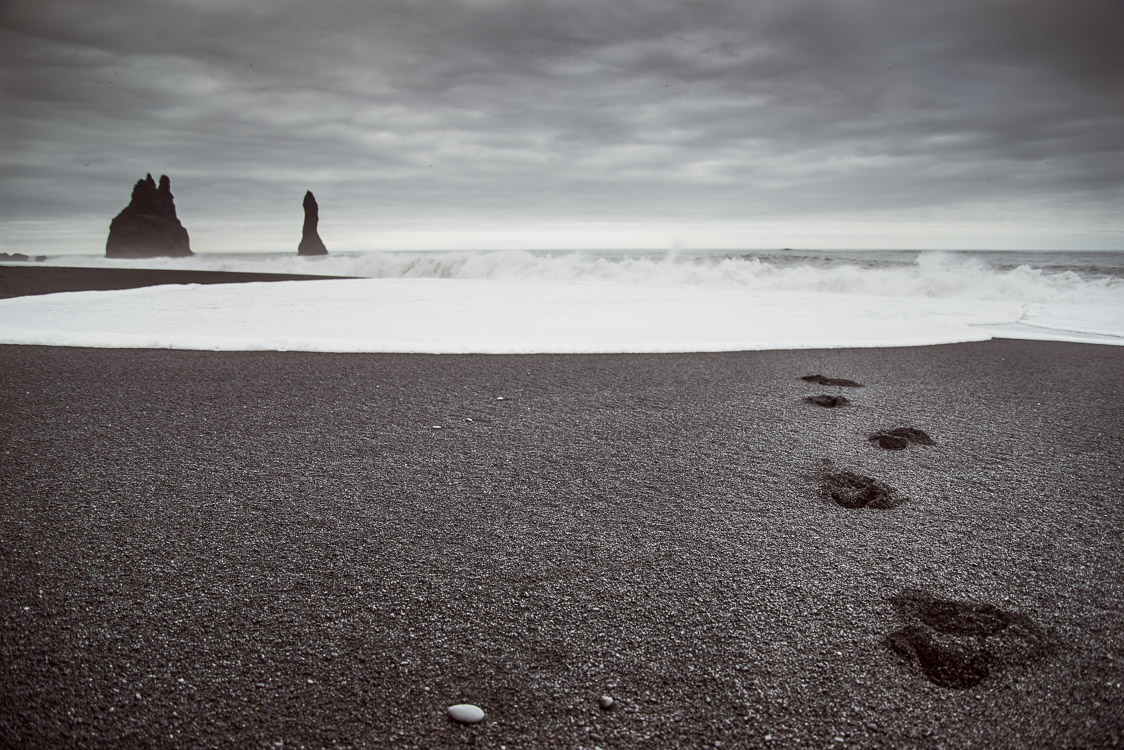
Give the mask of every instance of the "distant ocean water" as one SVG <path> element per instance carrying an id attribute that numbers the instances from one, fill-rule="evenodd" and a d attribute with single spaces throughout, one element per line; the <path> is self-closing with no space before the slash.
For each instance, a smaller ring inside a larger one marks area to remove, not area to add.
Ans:
<path id="1" fill-rule="evenodd" d="M 342 252 L 323 257 L 300 257 L 292 253 L 208 253 L 185 259 L 113 260 L 95 256 L 56 256 L 47 262 L 53 265 L 108 266 L 315 274 L 375 278 L 410 278 L 608 282 L 639 285 L 737 288 L 758 291 L 791 291 L 907 297 L 960 298 L 1031 303 L 1124 304 L 1124 252 L 805 250 L 758 251 L 694 250 L 631 251 L 392 251 Z"/>

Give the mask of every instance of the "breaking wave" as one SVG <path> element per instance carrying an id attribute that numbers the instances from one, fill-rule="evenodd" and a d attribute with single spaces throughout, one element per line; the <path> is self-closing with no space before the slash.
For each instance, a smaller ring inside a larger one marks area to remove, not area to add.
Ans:
<path id="1" fill-rule="evenodd" d="M 413 278 L 598 282 L 651 286 L 737 288 L 761 292 L 784 291 L 936 298 L 956 298 L 1033 303 L 1124 305 L 1124 268 L 1112 268 L 1103 273 L 1078 272 L 1056 262 L 1063 254 L 1050 254 L 1042 263 L 1000 266 L 970 253 L 937 251 L 906 255 L 867 253 L 859 258 L 827 254 L 793 258 L 778 254 L 676 253 L 626 254 L 622 253 L 499 251 L 404 252 L 379 251 L 334 254 L 323 258 L 303 258 L 288 254 L 201 255 L 186 259 L 144 261 L 144 267 L 268 273 L 291 273 L 376 278 Z M 82 265 L 124 265 L 131 262 L 89 258 Z"/>
<path id="2" fill-rule="evenodd" d="M 516 252 L 442 254 L 418 257 L 407 254 L 373 254 L 357 261 L 355 275 L 375 277 L 590 281 L 666 286 L 709 286 L 764 291 L 788 291 L 935 298 L 962 298 L 1042 303 L 1059 302 L 1074 303 L 1124 301 L 1124 280 L 1111 278 L 1087 279 L 1072 271 L 1050 272 L 1024 265 L 1006 271 L 995 268 L 980 259 L 939 252 L 920 254 L 913 264 L 870 268 L 854 263 L 824 265 L 775 263 L 755 257 L 699 258 L 614 258 L 574 254 L 547 256 Z"/>

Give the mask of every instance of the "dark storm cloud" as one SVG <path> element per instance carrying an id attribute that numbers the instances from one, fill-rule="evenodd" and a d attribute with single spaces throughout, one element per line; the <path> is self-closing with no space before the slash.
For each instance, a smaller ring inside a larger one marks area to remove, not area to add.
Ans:
<path id="1" fill-rule="evenodd" d="M 1124 115 L 1124 8 L 1111 0 L 851 0 L 744 2 L 506 2 L 329 2 L 154 0 L 79 2 L 10 0 L 1 6 L 3 220 L 51 220 L 79 214 L 102 223 L 121 207 L 132 181 L 149 170 L 170 173 L 182 213 L 265 225 L 310 187 L 329 211 L 368 224 L 389 216 L 415 220 L 644 220 L 675 218 L 704 221 L 875 214 L 886 211 L 1017 216 L 1020 210 L 1063 221 L 1112 221 L 1121 199 Z"/>

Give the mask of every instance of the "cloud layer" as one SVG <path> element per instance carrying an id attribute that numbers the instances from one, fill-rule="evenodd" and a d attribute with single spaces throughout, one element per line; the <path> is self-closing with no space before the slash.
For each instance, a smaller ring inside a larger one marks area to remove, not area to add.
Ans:
<path id="1" fill-rule="evenodd" d="M 1124 6 L 1110 0 L 803 0 L 666 2 L 571 0 L 335 1 L 219 0 L 9 0 L 0 7 L 0 79 L 3 89 L 0 218 L 10 247 L 48 237 L 56 244 L 99 244 L 135 180 L 147 172 L 171 174 L 180 212 L 198 250 L 259 246 L 287 251 L 300 227 L 300 197 L 310 188 L 319 196 L 327 244 L 359 248 L 466 236 L 481 244 L 646 244 L 678 238 L 697 244 L 754 244 L 754 226 L 797 237 L 851 233 L 843 245 L 877 245 L 896 226 L 903 242 L 981 235 L 975 246 L 1016 245 L 1032 234 L 1062 244 L 1124 248 L 1124 96 Z"/>

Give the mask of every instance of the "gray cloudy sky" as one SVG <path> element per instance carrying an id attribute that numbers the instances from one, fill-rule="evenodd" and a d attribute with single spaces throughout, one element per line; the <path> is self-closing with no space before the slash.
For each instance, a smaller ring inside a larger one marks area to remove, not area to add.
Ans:
<path id="1" fill-rule="evenodd" d="M 109 221 L 127 202 L 132 183 L 147 172 L 170 174 L 179 212 L 197 252 L 243 249 L 295 250 L 300 234 L 302 193 L 313 189 L 321 205 L 321 234 L 331 250 L 424 247 L 1039 247 L 1124 249 L 1124 1 L 1101 0 L 207 0 L 0 0 L 0 250 L 102 252 Z"/>

